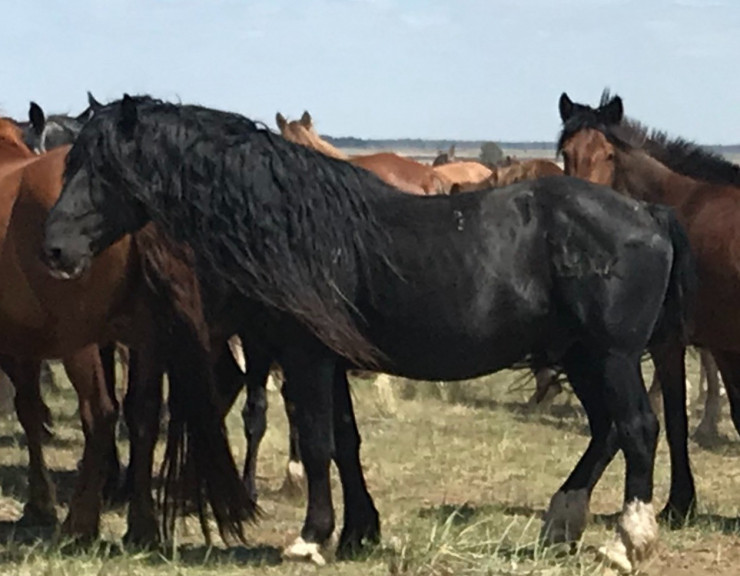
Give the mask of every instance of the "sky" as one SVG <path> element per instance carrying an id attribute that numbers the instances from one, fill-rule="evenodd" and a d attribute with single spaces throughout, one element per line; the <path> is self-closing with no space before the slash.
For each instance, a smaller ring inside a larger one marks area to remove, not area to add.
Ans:
<path id="1" fill-rule="evenodd" d="M 12 117 L 25 120 L 30 100 L 35 100 L 48 112 L 78 113 L 85 107 L 87 89 L 103 102 L 138 93 L 238 112 L 274 127 L 276 111 L 295 119 L 308 108 L 319 132 L 339 137 L 486 139 L 503 141 L 554 140 L 560 125 L 556 103 L 563 90 L 576 102 L 595 104 L 605 86 L 623 97 L 626 113 L 652 127 L 705 144 L 740 143 L 740 3 L 736 0 L 43 0 L 3 0 L 3 47 L 0 62 L 0 110 Z"/>

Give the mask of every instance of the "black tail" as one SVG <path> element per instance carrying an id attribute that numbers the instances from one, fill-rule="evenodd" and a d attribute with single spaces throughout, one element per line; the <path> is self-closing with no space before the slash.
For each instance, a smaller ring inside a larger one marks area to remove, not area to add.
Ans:
<path id="1" fill-rule="evenodd" d="M 215 388 L 208 330 L 205 321 L 199 286 L 189 255 L 156 232 L 145 228 L 136 235 L 137 247 L 141 254 L 144 274 L 154 305 L 162 340 L 166 342 L 170 418 L 163 470 L 163 483 L 160 498 L 162 504 L 164 536 L 169 540 L 174 529 L 175 518 L 190 498 L 195 498 L 204 535 L 208 538 L 209 533 L 205 517 L 204 495 L 211 508 L 222 537 L 232 536 L 244 542 L 243 521 L 256 519 L 258 509 L 242 482 L 230 449 Z"/>
<path id="2" fill-rule="evenodd" d="M 688 344 L 692 328 L 692 318 L 698 280 L 695 260 L 686 231 L 676 217 L 672 208 L 660 205 L 649 205 L 648 210 L 656 221 L 668 235 L 673 247 L 673 259 L 668 287 L 666 293 L 662 312 L 653 332 L 652 340 L 661 339 L 671 334 L 675 336 L 679 335 L 682 340 Z"/>

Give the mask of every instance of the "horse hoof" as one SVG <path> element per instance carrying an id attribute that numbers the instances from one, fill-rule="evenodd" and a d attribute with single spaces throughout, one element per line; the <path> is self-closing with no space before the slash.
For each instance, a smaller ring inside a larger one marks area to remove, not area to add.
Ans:
<path id="1" fill-rule="evenodd" d="M 621 573 L 628 574 L 634 571 L 637 565 L 647 559 L 653 550 L 658 538 L 658 527 L 652 504 L 635 500 L 626 505 L 619 519 L 618 526 L 619 539 L 612 542 L 600 548 L 598 554 Z"/>
<path id="2" fill-rule="evenodd" d="M 616 570 L 621 574 L 631 574 L 633 570 L 633 566 L 628 557 L 626 548 L 620 540 L 617 539 L 612 542 L 598 549 L 597 556 L 608 565 Z"/>
<path id="3" fill-rule="evenodd" d="M 302 562 L 309 562 L 319 566 L 325 566 L 327 563 L 324 553 L 326 552 L 325 548 L 317 543 L 310 542 L 306 542 L 302 537 L 298 537 L 292 544 L 283 551 L 283 556 L 286 560 Z"/>
<path id="4" fill-rule="evenodd" d="M 559 491 L 554 494 L 544 518 L 540 539 L 544 544 L 549 545 L 567 542 L 574 542 L 579 540 L 585 530 L 589 517 L 589 498 L 588 491 L 583 489 L 568 491 Z"/>
<path id="5" fill-rule="evenodd" d="M 82 522 L 74 518 L 72 514 L 69 514 L 62 525 L 61 530 L 62 535 L 72 540 L 75 545 L 83 548 L 90 545 L 98 539 L 99 533 L 99 527 L 98 522 Z"/>
<path id="6" fill-rule="evenodd" d="M 25 504 L 22 517 L 16 523 L 18 527 L 25 528 L 56 528 L 59 524 L 59 520 L 53 507 L 50 509 L 42 509 L 30 504 Z"/>
<path id="7" fill-rule="evenodd" d="M 287 466 L 286 475 L 282 486 L 280 490 L 281 493 L 290 498 L 299 498 L 305 495 L 306 491 L 306 486 L 305 471 L 301 462 L 297 461 L 289 461 Z"/>
<path id="8" fill-rule="evenodd" d="M 354 527 L 346 525 L 343 527 L 337 548 L 336 556 L 340 559 L 350 559 L 361 553 L 367 545 L 373 546 L 380 543 L 380 529 L 379 520 L 377 512 L 373 510 L 373 515 L 368 518 L 368 520 L 361 525 Z"/>
<path id="9" fill-rule="evenodd" d="M 152 530 L 148 529 L 140 530 L 129 528 L 123 537 L 123 543 L 126 548 L 132 550 L 139 550 L 148 551 L 160 549 L 160 541 L 158 531 L 156 527 Z"/>
<path id="10" fill-rule="evenodd" d="M 671 529 L 680 529 L 686 526 L 686 525 L 694 515 L 695 511 L 695 506 L 691 504 L 687 505 L 682 504 L 678 505 L 668 502 L 658 515 L 659 522 L 666 525 Z"/>

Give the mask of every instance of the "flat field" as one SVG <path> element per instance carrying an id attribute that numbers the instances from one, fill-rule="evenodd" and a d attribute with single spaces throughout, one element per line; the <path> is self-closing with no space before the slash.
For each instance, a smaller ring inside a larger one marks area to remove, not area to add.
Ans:
<path id="1" fill-rule="evenodd" d="M 34 540 L 13 527 L 26 497 L 26 453 L 22 432 L 13 413 L 0 419 L 0 441 L 3 457 L 0 466 L 0 574 L 63 575 L 240 575 L 261 574 L 432 575 L 471 574 L 573 575 L 606 573 L 593 551 L 611 535 L 623 488 L 623 463 L 620 456 L 610 467 L 593 495 L 594 518 L 576 552 L 541 548 L 536 544 L 543 510 L 586 446 L 588 435 L 585 419 L 574 397 L 564 392 L 547 411 L 532 411 L 525 403 L 533 384 L 524 382 L 522 373 L 506 372 L 478 380 L 451 384 L 392 380 L 393 397 L 381 397 L 369 380 L 353 380 L 353 395 L 363 437 L 362 458 L 369 486 L 382 517 L 383 544 L 358 560 L 332 563 L 324 568 L 281 562 L 280 549 L 298 534 L 306 502 L 280 492 L 287 455 L 287 428 L 279 393 L 270 392 L 269 426 L 259 461 L 259 488 L 265 515 L 260 524 L 248 528 L 249 546 L 226 547 L 216 536 L 213 548 L 205 547 L 195 519 L 189 518 L 179 525 L 176 552 L 164 554 L 121 551 L 120 540 L 125 529 L 125 510 L 110 510 L 104 515 L 102 542 L 91 550 L 71 551 L 50 539 Z M 643 569 L 647 574 L 696 575 L 736 575 L 740 564 L 740 525 L 738 521 L 740 458 L 736 436 L 725 414 L 721 431 L 727 438 L 708 449 L 691 442 L 690 450 L 697 479 L 700 515 L 694 524 L 676 532 L 664 528 L 656 555 Z M 58 486 L 60 504 L 69 500 L 83 443 L 73 391 L 60 373 L 58 390 L 45 393 L 55 417 L 55 436 L 46 447 L 46 456 Z M 667 495 L 669 472 L 665 439 L 661 438 L 656 469 L 656 503 L 662 505 Z M 243 397 L 227 419 L 237 461 L 242 462 L 245 445 L 239 411 Z M 335 502 L 341 520 L 341 492 L 335 477 Z M 697 381 L 697 365 L 691 360 L 691 380 Z M 127 443 L 121 434 L 121 450 L 127 454 Z"/>

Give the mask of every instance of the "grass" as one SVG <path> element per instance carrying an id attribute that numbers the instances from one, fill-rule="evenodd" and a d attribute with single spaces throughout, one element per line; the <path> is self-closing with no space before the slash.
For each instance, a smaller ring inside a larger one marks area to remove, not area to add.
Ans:
<path id="1" fill-rule="evenodd" d="M 585 418 L 574 400 L 563 394 L 547 412 L 532 413 L 525 405 L 529 390 L 517 384 L 518 374 L 507 372 L 461 385 L 395 382 L 395 402 L 383 401 L 366 381 L 355 381 L 353 392 L 363 441 L 362 456 L 368 484 L 382 518 L 383 543 L 358 561 L 333 563 L 324 568 L 280 562 L 280 549 L 299 533 L 306 503 L 287 497 L 280 492 L 287 455 L 287 429 L 279 394 L 270 393 L 269 425 L 259 462 L 259 489 L 266 518 L 248 530 L 248 547 L 204 546 L 195 519 L 187 519 L 179 526 L 177 551 L 171 554 L 122 552 L 119 541 L 125 529 L 124 510 L 105 512 L 101 543 L 90 551 L 70 552 L 61 543 L 21 541 L 12 529 L 26 498 L 25 469 L 27 460 L 22 432 L 13 414 L 0 420 L 3 459 L 0 468 L 0 527 L 5 537 L 0 544 L 0 574 L 89 576 L 146 575 L 205 575 L 298 574 L 389 575 L 512 574 L 548 576 L 602 574 L 606 569 L 595 559 L 594 549 L 611 536 L 623 489 L 623 463 L 618 456 L 595 491 L 592 507 L 595 517 L 576 551 L 537 546 L 540 518 L 551 496 L 573 467 L 588 440 Z M 740 463 L 733 430 L 725 418 L 722 431 L 729 439 L 708 450 L 694 444 L 690 446 L 700 501 L 699 521 L 680 531 L 663 530 L 656 556 L 644 570 L 649 574 L 736 574 L 740 559 L 737 516 L 740 497 L 737 492 Z M 82 440 L 73 391 L 64 383 L 60 391 L 47 395 L 56 421 L 56 436 L 46 447 L 47 460 L 59 485 L 60 503 L 69 500 Z M 656 468 L 656 502 L 662 504 L 667 496 L 669 474 L 666 444 L 662 438 Z M 228 420 L 237 459 L 241 463 L 245 449 L 239 412 L 242 398 Z M 335 477 L 336 513 L 341 520 L 341 492 Z"/>

